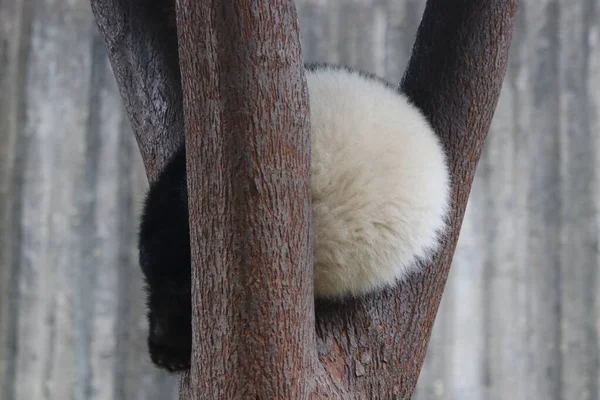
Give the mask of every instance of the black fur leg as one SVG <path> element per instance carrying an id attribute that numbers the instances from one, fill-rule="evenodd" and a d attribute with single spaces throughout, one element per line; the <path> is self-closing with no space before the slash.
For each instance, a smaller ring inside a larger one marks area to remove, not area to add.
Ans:
<path id="1" fill-rule="evenodd" d="M 176 372 L 188 369 L 190 368 L 191 353 L 191 309 L 188 298 L 176 295 L 169 300 L 163 298 L 156 301 L 150 300 L 150 303 L 157 303 L 154 305 L 150 305 L 148 314 L 149 326 L 148 346 L 151 358 L 154 364 L 171 372 Z"/>
<path id="2" fill-rule="evenodd" d="M 149 330 L 148 343 L 151 359 L 159 367 L 171 371 L 181 371 L 189 368 L 191 355 L 191 293 L 190 289 L 191 271 L 186 173 L 185 166 L 185 152 L 182 146 L 151 188 L 146 199 L 141 220 L 139 235 L 139 262 L 145 277 L 148 300 L 148 312 Z"/>

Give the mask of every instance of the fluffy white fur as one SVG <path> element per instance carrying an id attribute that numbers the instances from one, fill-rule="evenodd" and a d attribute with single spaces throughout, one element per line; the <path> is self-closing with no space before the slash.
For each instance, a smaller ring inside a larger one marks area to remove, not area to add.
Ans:
<path id="1" fill-rule="evenodd" d="M 449 206 L 449 174 L 443 149 L 433 130 L 417 108 L 410 104 L 405 96 L 376 79 L 346 70 L 329 68 L 306 71 L 310 102 L 312 157 L 312 198 L 316 238 L 315 257 L 315 295 L 319 297 L 339 297 L 347 295 L 359 295 L 394 283 L 416 269 L 418 259 L 426 259 L 436 248 Z"/>

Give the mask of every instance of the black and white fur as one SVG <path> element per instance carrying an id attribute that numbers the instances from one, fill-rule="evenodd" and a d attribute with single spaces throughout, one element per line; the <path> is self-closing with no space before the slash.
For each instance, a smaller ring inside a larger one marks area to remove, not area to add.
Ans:
<path id="1" fill-rule="evenodd" d="M 322 298 L 338 298 L 362 295 L 393 284 L 417 269 L 417 260 L 424 260 L 436 249 L 449 206 L 449 174 L 443 149 L 433 130 L 419 110 L 400 92 L 377 77 L 343 67 L 314 64 L 305 67 L 310 103 L 311 135 L 311 174 L 313 221 L 316 237 L 314 274 L 315 296 Z M 185 150 L 183 145 L 149 190 L 141 220 L 139 239 L 140 263 L 146 279 L 149 311 L 149 347 L 152 360 L 156 365 L 171 371 L 186 369 L 190 365 L 191 344 L 190 241 L 189 237 Z"/>

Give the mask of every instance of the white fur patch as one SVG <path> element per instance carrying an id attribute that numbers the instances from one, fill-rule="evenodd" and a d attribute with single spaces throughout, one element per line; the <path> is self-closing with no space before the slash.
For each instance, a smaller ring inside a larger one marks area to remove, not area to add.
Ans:
<path id="1" fill-rule="evenodd" d="M 433 130 L 417 108 L 411 105 L 404 95 L 378 81 L 347 70 L 330 68 L 306 71 L 310 102 L 312 157 L 312 197 L 314 226 L 316 235 L 315 258 L 315 296 L 320 297 L 337 297 L 363 294 L 394 283 L 416 269 L 418 259 L 424 260 L 436 249 L 449 206 L 449 174 L 443 149 Z"/>

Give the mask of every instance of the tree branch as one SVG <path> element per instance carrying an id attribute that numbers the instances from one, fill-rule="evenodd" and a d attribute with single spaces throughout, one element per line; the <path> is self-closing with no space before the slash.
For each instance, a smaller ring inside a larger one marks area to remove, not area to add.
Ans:
<path id="1" fill-rule="evenodd" d="M 193 356 L 189 380 L 183 383 L 181 393 L 186 399 L 306 399 L 314 386 L 314 324 L 311 232 L 310 181 L 310 150 L 308 102 L 294 0 L 227 0 L 212 2 L 181 0 L 177 2 L 177 20 L 184 100 L 192 256 Z"/>
<path id="2" fill-rule="evenodd" d="M 293 1 L 235 1 L 211 10 L 209 3 L 180 0 L 178 16 L 181 62 L 184 80 L 189 176 L 194 298 L 194 364 L 191 374 L 184 374 L 181 393 L 188 398 L 309 398 L 309 394 L 334 398 L 410 398 L 416 384 L 457 241 L 473 177 L 495 109 L 505 71 L 517 0 L 428 0 L 409 65 L 401 87 L 424 112 L 444 142 L 452 172 L 454 206 L 450 218 L 450 230 L 441 251 L 424 271 L 395 289 L 343 304 L 317 303 L 316 340 L 312 304 L 312 259 L 309 243 L 310 211 L 308 177 L 309 155 L 306 94 Z M 111 0 L 91 1 L 151 181 L 183 139 L 183 108 L 176 33 L 168 14 L 173 1 Z M 204 362 L 201 376 L 197 363 Z"/>
<path id="3" fill-rule="evenodd" d="M 137 140 L 148 177 L 151 182 L 155 179 L 170 157 L 184 141 L 182 97 L 177 48 L 177 34 L 174 19 L 175 5 L 173 0 L 91 0 L 91 6 L 105 44 L 110 62 L 117 81 L 124 104 Z"/>
<path id="4" fill-rule="evenodd" d="M 474 174 L 495 109 L 506 69 L 517 0 L 428 0 L 411 58 L 401 86 L 418 107 L 422 109 L 445 145 L 451 169 L 453 190 L 453 207 L 449 223 L 450 228 L 443 247 L 423 274 L 419 274 L 393 290 L 361 300 L 350 301 L 345 304 L 321 304 L 317 306 L 317 329 L 319 356 L 331 376 L 359 398 L 410 398 L 417 381 L 458 238 Z"/>

